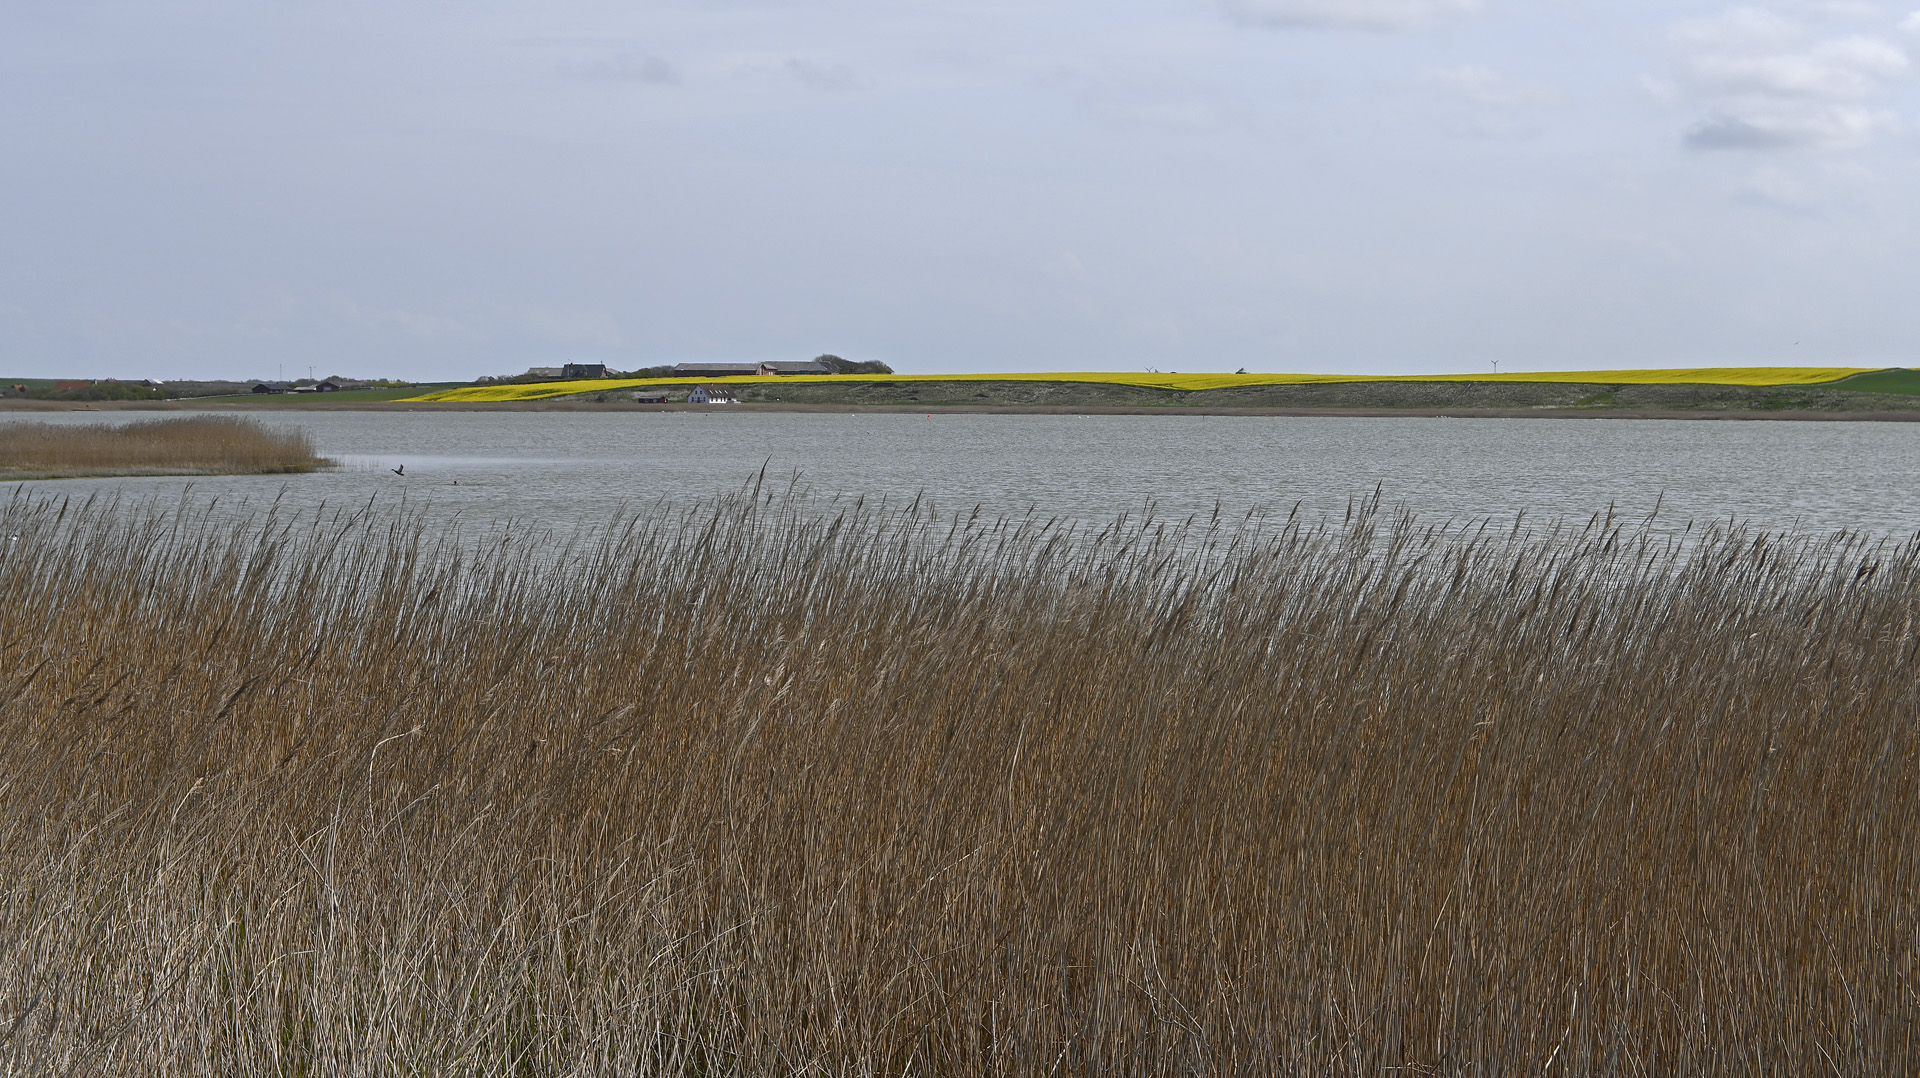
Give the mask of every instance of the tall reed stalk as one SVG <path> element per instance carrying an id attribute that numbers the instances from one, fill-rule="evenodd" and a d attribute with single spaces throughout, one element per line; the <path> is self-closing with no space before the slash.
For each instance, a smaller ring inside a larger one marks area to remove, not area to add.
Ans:
<path id="1" fill-rule="evenodd" d="M 1840 535 L 1794 538 L 1720 527 L 1672 540 L 1623 524 L 1437 526 L 1362 503 L 1344 522 L 1118 522 L 1103 528 L 943 515 L 922 506 L 825 503 L 756 488 L 694 507 L 656 507 L 547 544 L 507 531 L 465 537 L 394 508 L 295 517 L 265 509 L 235 530 L 199 501 L 169 510 L 15 497 L 0 512 L 0 1052 L 8 1074 L 286 1075 L 917 1074 L 1897 1074 L 1920 1058 L 1918 547 Z"/>

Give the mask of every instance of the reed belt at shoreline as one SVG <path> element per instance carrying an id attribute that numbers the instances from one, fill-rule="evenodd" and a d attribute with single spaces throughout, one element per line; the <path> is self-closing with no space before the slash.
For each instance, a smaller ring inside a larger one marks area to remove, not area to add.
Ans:
<path id="1" fill-rule="evenodd" d="M 209 497 L 146 503 L 14 494 L 0 505 L 0 1051 L 9 1073 L 1094 1075 L 1903 1073 L 1920 1054 L 1920 628 L 1920 547 L 1841 533 L 1794 535 L 1703 523 L 1679 537 L 1623 522 L 1425 521 L 1360 498 L 1332 516 L 1085 522 L 938 514 L 924 503 L 816 499 L 759 482 L 729 497 L 649 508 L 570 533 L 432 523 L 398 502 L 232 513 Z"/>

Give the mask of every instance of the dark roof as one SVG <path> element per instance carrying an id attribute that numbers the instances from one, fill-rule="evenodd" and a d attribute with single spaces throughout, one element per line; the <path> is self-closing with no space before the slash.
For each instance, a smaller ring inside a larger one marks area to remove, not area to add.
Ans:
<path id="1" fill-rule="evenodd" d="M 757 373 L 761 365 L 756 363 L 681 363 L 675 365 L 673 369 L 676 374 L 707 375 L 716 376 L 727 374 L 753 375 Z"/>

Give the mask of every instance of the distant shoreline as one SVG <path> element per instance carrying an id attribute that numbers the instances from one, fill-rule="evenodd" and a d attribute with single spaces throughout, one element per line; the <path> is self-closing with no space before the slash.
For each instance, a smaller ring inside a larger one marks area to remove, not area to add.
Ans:
<path id="1" fill-rule="evenodd" d="M 787 412 L 898 413 L 1522 418 L 1731 419 L 1909 421 L 1920 419 L 1920 369 L 1753 368 L 1596 371 L 1531 374 L 1335 378 L 1323 375 L 1031 374 L 764 376 L 704 380 L 627 378 L 507 382 L 450 387 L 442 383 L 325 392 L 249 393 L 228 389 L 224 395 L 118 402 L 6 400 L 13 407 L 259 412 L 292 410 L 675 411 L 713 408 Z M 731 401 L 720 405 L 690 403 L 704 388 Z"/>
<path id="2" fill-rule="evenodd" d="M 1509 419 L 1599 419 L 1827 422 L 1920 422 L 1920 411 L 1755 410 L 1592 408 L 1269 407 L 950 404 L 838 404 L 753 402 L 723 405 L 657 404 L 563 400 L 492 402 L 334 402 L 316 399 L 288 402 L 281 398 L 272 401 L 190 400 L 79 403 L 13 399 L 0 401 L 0 413 L 99 412 L 199 412 L 254 413 L 262 411 L 356 411 L 424 413 L 451 412 L 623 412 L 900 414 L 1089 415 Z"/>

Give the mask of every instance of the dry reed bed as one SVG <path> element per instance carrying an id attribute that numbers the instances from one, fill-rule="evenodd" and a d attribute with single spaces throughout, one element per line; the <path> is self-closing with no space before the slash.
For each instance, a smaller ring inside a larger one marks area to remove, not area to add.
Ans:
<path id="1" fill-rule="evenodd" d="M 163 512 L 14 498 L 1 515 L 0 783 L 0 1053 L 12 1073 L 254 1074 L 1617 1074 L 1893 1073 L 1917 1058 L 1916 549 L 1839 536 L 1798 540 L 1713 529 L 1679 547 L 1623 526 L 1431 528 L 1363 506 L 1344 523 L 1108 527 L 941 518 L 923 507 L 832 506 L 755 492 L 676 512 L 659 508 L 551 546 L 501 533 L 464 539 L 391 510 L 212 527 L 204 504 Z"/>
<path id="2" fill-rule="evenodd" d="M 116 424 L 66 425 L 35 421 L 0 422 L 0 479 L 169 474 L 277 474 L 315 471 L 331 463 L 317 456 L 305 432 L 271 430 L 252 420 L 225 416 L 190 416 Z"/>

